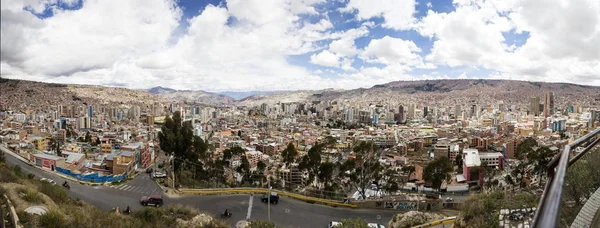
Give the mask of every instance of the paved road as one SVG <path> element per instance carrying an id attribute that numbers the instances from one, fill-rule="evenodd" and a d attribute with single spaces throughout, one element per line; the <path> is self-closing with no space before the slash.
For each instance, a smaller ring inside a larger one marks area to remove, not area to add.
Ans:
<path id="1" fill-rule="evenodd" d="M 359 217 L 369 222 L 374 222 L 386 225 L 397 211 L 336 208 L 315 204 L 311 204 L 288 198 L 282 197 L 277 205 L 271 205 L 271 220 L 281 227 L 326 227 L 328 222 L 341 220 L 347 218 L 355 218 Z M 123 208 L 129 205 L 134 210 L 140 209 L 139 199 L 144 195 L 155 192 L 160 189 L 156 183 L 149 178 L 147 174 L 141 172 L 135 179 L 120 185 L 110 186 L 88 186 L 69 181 L 71 188 L 69 193 L 71 197 L 80 199 L 107 211 L 116 206 Z M 234 215 L 227 221 L 233 228 L 237 222 L 248 219 L 257 219 L 266 220 L 268 216 L 266 204 L 261 202 L 260 195 L 241 195 L 214 195 L 210 196 L 188 195 L 176 197 L 169 197 L 165 195 L 165 204 L 173 203 L 192 206 L 206 213 L 218 217 L 226 208 Z M 39 178 L 44 177 L 52 179 L 60 184 L 65 180 L 53 174 L 41 170 L 24 163 L 11 155 L 6 154 L 6 160 L 8 164 L 20 166 L 24 172 L 34 174 Z"/>

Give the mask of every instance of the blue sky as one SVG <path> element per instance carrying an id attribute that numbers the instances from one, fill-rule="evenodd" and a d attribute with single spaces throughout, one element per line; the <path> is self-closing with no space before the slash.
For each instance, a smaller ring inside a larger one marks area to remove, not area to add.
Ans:
<path id="1" fill-rule="evenodd" d="M 294 1 L 284 0 L 201 0 L 135 0 L 124 2 L 116 0 L 42 0 L 38 1 L 8 0 L 2 2 L 2 35 L 7 42 L 2 43 L 2 77 L 52 82 L 148 88 L 155 86 L 216 91 L 281 90 L 367 87 L 392 81 L 457 78 L 485 78 L 600 84 L 600 45 L 593 45 L 600 41 L 600 8 L 590 0 L 577 4 L 555 4 L 544 1 L 462 0 L 425 1 L 403 0 L 345 0 L 341 1 L 313 0 Z M 546 8 L 536 7 L 535 1 L 540 1 Z M 550 18 L 555 22 L 551 27 L 547 23 Z"/>

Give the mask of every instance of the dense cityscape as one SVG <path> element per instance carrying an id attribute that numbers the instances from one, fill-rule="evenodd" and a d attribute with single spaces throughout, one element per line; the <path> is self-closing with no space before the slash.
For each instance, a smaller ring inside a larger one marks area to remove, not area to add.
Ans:
<path id="1" fill-rule="evenodd" d="M 0 228 L 318 228 L 600 228 L 600 16 L 599 0 L 104 0 L 0 0 Z"/>
<path id="2" fill-rule="evenodd" d="M 147 171 L 163 191 L 182 194 L 193 189 L 238 188 L 243 187 L 268 188 L 329 201 L 371 208 L 433 211 L 456 208 L 476 193 L 498 191 L 530 195 L 534 207 L 546 181 L 546 167 L 565 146 L 600 125 L 600 102 L 591 96 L 583 100 L 571 101 L 556 97 L 551 90 L 515 103 L 475 100 L 461 103 L 425 106 L 423 102 L 392 105 L 376 103 L 365 106 L 336 100 L 262 104 L 256 106 L 216 105 L 196 104 L 174 100 L 167 102 L 116 103 L 112 100 L 88 102 L 85 96 L 73 98 L 71 103 L 57 101 L 39 105 L 33 101 L 47 98 L 37 97 L 27 104 L 10 103 L 5 96 L 1 97 L 0 128 L 0 146 L 43 170 L 82 182 L 101 183 L 119 183 L 117 190 L 143 190 L 126 182 Z M 4 80 L 2 86 L 22 84 L 30 85 L 26 81 Z M 36 91 L 43 91 L 48 84 L 34 83 Z M 367 205 L 373 201 L 390 203 Z M 32 96 L 25 93 L 16 96 Z"/>

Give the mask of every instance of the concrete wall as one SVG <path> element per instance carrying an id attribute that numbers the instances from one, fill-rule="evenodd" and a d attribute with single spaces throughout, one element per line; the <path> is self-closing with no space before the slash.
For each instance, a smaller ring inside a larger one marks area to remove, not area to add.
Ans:
<path id="1" fill-rule="evenodd" d="M 399 210 L 403 211 L 420 210 L 426 211 L 431 210 L 439 210 L 443 208 L 442 201 L 440 200 L 422 200 L 421 202 L 406 200 L 398 200 L 394 201 L 390 200 L 369 200 L 367 201 L 353 201 L 352 203 L 357 205 L 359 209 L 360 208 L 367 208 L 390 209 Z"/>

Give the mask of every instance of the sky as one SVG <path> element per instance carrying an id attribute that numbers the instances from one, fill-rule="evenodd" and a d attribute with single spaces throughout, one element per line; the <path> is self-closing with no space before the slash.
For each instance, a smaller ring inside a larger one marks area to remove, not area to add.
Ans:
<path id="1" fill-rule="evenodd" d="M 128 0 L 1 0 L 1 46 L 0 75 L 4 78 L 75 84 L 87 84 L 144 89 L 159 86 L 177 89 L 214 91 L 257 91 L 321 89 L 351 89 L 402 80 L 447 79 L 505 79 L 571 83 L 600 86 L 600 1 L 592 0 L 344 0 Z"/>

